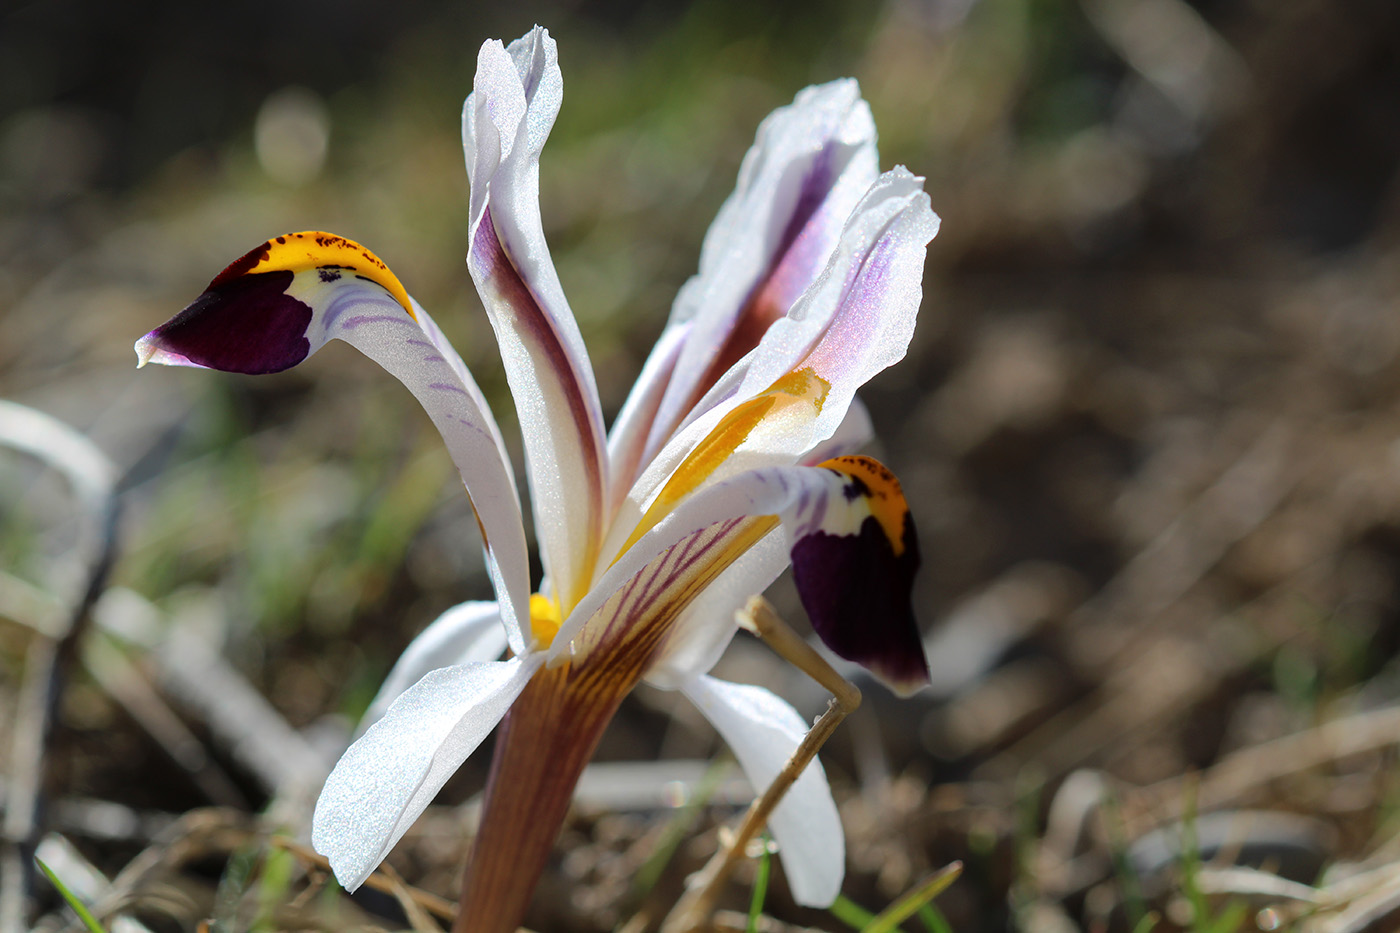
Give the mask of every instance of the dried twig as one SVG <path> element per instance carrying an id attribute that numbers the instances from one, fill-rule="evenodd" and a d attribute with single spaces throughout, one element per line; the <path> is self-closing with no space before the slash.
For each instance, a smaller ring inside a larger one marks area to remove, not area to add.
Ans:
<path id="1" fill-rule="evenodd" d="M 25 930 L 25 893 L 32 886 L 33 855 L 41 834 L 40 797 L 43 785 L 44 753 L 53 725 L 53 713 L 66 667 L 70 663 L 115 554 L 118 506 L 115 494 L 116 471 L 108 458 L 84 436 L 56 419 L 28 407 L 0 399 L 0 444 L 35 457 L 63 474 L 80 506 L 80 533 L 81 585 L 72 599 L 63 625 L 56 637 L 39 636 L 32 644 L 26 666 L 25 679 L 16 707 L 7 804 L 3 825 L 4 847 L 0 860 L 0 932 Z"/>
<path id="2" fill-rule="evenodd" d="M 682 933 L 702 927 L 712 912 L 720 889 L 742 857 L 748 842 L 759 832 L 778 803 L 845 717 L 858 708 L 861 697 L 859 690 L 836 673 L 825 660 L 787 626 L 763 597 L 755 595 L 738 614 L 739 624 L 758 635 L 777 653 L 809 675 L 834 695 L 828 708 L 806 735 L 783 769 L 764 793 L 753 802 L 730 841 L 722 846 L 706 866 L 689 879 L 687 890 L 661 925 L 662 933 Z"/>

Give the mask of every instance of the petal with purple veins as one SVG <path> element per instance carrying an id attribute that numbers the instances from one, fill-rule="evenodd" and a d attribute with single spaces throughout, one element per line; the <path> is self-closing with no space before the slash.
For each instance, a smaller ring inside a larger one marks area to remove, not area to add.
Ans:
<path id="1" fill-rule="evenodd" d="M 516 651 L 525 649 L 521 629 L 528 600 L 528 564 L 517 490 L 498 428 L 479 389 L 464 364 L 426 312 L 410 298 L 384 263 L 361 245 L 329 233 L 309 232 L 282 235 L 256 248 L 224 270 L 189 307 L 136 342 L 139 361 L 198 366 L 243 373 L 275 372 L 292 367 L 335 338 L 348 342 L 400 380 L 420 402 L 445 441 L 470 496 L 483 532 L 487 563 L 502 609 L 502 618 Z"/>
<path id="2" fill-rule="evenodd" d="M 694 325 L 653 427 L 648 448 L 653 454 L 687 416 L 710 386 L 753 347 L 772 322 L 782 318 L 826 265 L 848 216 L 878 175 L 875 124 L 854 80 L 847 79 L 804 89 L 789 107 L 781 108 L 766 118 L 741 166 L 735 192 L 725 202 L 705 238 L 698 273 L 680 291 L 672 311 L 672 322 L 693 321 Z"/>
<path id="3" fill-rule="evenodd" d="M 915 691 L 928 681 L 927 665 L 912 606 L 912 586 L 919 559 L 912 519 L 897 480 L 886 468 L 869 457 L 841 457 L 816 467 L 772 467 L 743 472 L 684 499 L 616 559 L 561 627 L 550 656 L 563 657 L 570 639 L 588 645 L 609 636 L 620 617 L 654 615 L 651 601 L 684 591 L 704 576 L 706 584 L 757 542 L 775 516 L 782 521 L 799 591 L 817 633 L 836 653 L 867 668 L 902 695 Z"/>

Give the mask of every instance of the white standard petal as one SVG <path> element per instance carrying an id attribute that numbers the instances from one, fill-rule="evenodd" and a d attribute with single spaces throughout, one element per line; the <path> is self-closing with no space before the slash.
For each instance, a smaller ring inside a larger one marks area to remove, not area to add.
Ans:
<path id="1" fill-rule="evenodd" d="M 544 659 L 538 653 L 501 662 L 472 663 L 432 671 L 390 705 L 384 716 L 347 750 L 330 775 L 315 808 L 312 835 L 313 847 L 328 859 L 340 884 L 352 892 L 372 873 L 450 777 L 496 726 Z"/>
<path id="2" fill-rule="evenodd" d="M 814 757 L 770 815 L 768 826 L 779 847 L 779 855 L 794 898 L 802 906 L 827 907 L 837 898 L 845 874 L 845 846 L 839 814 L 820 764 Z M 756 791 L 761 794 L 779 774 L 808 731 L 804 720 L 788 703 L 762 687 L 732 683 L 701 675 L 681 688 L 728 743 Z"/>
<path id="3" fill-rule="evenodd" d="M 407 647 L 396 662 L 361 720 L 361 730 L 366 729 L 381 718 L 392 702 L 401 694 L 432 670 L 464 663 L 493 661 L 499 658 L 507 646 L 507 636 L 501 621 L 498 605 L 494 602 L 469 601 L 450 608 L 425 628 Z"/>
<path id="4" fill-rule="evenodd" d="M 568 607 L 582 595 L 593 573 L 608 491 L 607 460 L 601 411 L 594 376 L 578 325 L 564 295 L 545 238 L 539 206 L 539 156 L 560 106 L 562 86 L 554 41 L 538 27 L 506 48 L 488 41 L 480 51 L 474 89 L 464 105 L 463 139 L 471 185 L 468 266 L 496 335 L 521 426 L 541 559 L 556 596 Z"/>
<path id="5" fill-rule="evenodd" d="M 694 410 L 704 412 L 679 431 L 648 464 L 619 509 L 617 526 L 652 507 L 663 487 L 671 487 L 684 469 L 686 480 L 682 492 L 715 483 L 747 469 L 794 462 L 832 436 L 842 424 L 857 389 L 874 375 L 903 356 L 911 339 L 921 298 L 925 247 L 939 227 L 919 178 L 898 167 L 881 176 L 846 223 L 839 247 L 823 272 L 788 315 L 767 329 L 755 350 L 728 371 Z M 807 404 L 778 404 L 793 391 Z M 735 417 L 750 419 L 742 433 L 733 430 Z M 752 424 L 755 410 L 763 415 Z"/>

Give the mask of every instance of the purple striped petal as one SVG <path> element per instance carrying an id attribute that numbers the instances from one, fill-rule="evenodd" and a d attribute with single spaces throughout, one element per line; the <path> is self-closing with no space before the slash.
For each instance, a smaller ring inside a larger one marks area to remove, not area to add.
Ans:
<path id="1" fill-rule="evenodd" d="M 683 287 L 672 311 L 672 322 L 693 321 L 694 325 L 653 426 L 648 449 L 655 452 L 719 377 L 756 345 L 771 324 L 785 316 L 827 263 L 847 218 L 879 173 L 874 122 L 854 80 L 847 79 L 804 89 L 790 106 L 777 110 L 764 121 L 740 169 L 736 190 L 722 207 L 705 240 L 698 274 Z"/>
<path id="2" fill-rule="evenodd" d="M 656 509 L 657 501 L 699 489 L 747 469 L 795 462 L 830 438 L 842 424 L 857 389 L 878 372 L 902 358 L 911 339 L 922 294 L 922 274 L 927 245 L 939 226 L 919 179 L 900 167 L 881 176 L 848 220 L 838 247 L 821 275 L 799 300 L 792 313 L 769 328 L 754 351 L 721 379 L 697 408 L 700 413 L 654 457 L 632 489 L 619 514 L 630 521 Z M 718 439 L 727 435 L 734 441 L 725 457 L 715 456 Z M 740 436 L 731 430 L 736 418 L 753 421 Z"/>
<path id="3" fill-rule="evenodd" d="M 685 603 L 694 598 L 693 587 L 708 584 L 766 534 L 775 515 L 783 524 L 799 590 L 816 632 L 836 654 L 866 667 L 900 693 L 911 692 L 927 682 L 927 668 L 912 607 L 912 584 L 919 561 L 917 542 L 907 505 L 893 475 L 878 462 L 866 457 L 841 457 L 816 467 L 773 467 L 749 471 L 707 487 L 682 501 L 614 562 L 562 626 L 551 650 L 551 658 L 567 656 L 570 640 L 579 655 L 602 642 L 630 637 L 657 640 L 647 664 L 664 661 L 666 651 L 650 620 L 672 610 L 665 605 L 685 593 Z M 674 625 L 680 614 L 673 611 L 666 624 Z"/>

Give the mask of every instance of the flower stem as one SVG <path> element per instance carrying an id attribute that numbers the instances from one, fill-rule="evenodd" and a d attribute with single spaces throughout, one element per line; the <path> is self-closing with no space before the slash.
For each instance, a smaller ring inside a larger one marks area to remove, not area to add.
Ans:
<path id="1" fill-rule="evenodd" d="M 499 734 L 487 786 L 481 822 L 463 882 L 461 906 L 452 933 L 515 933 L 527 910 L 537 881 L 544 869 L 566 815 L 576 783 L 614 712 L 634 683 L 613 678 L 581 676 L 567 664 L 555 669 L 545 668 L 536 673 L 507 714 Z"/>

